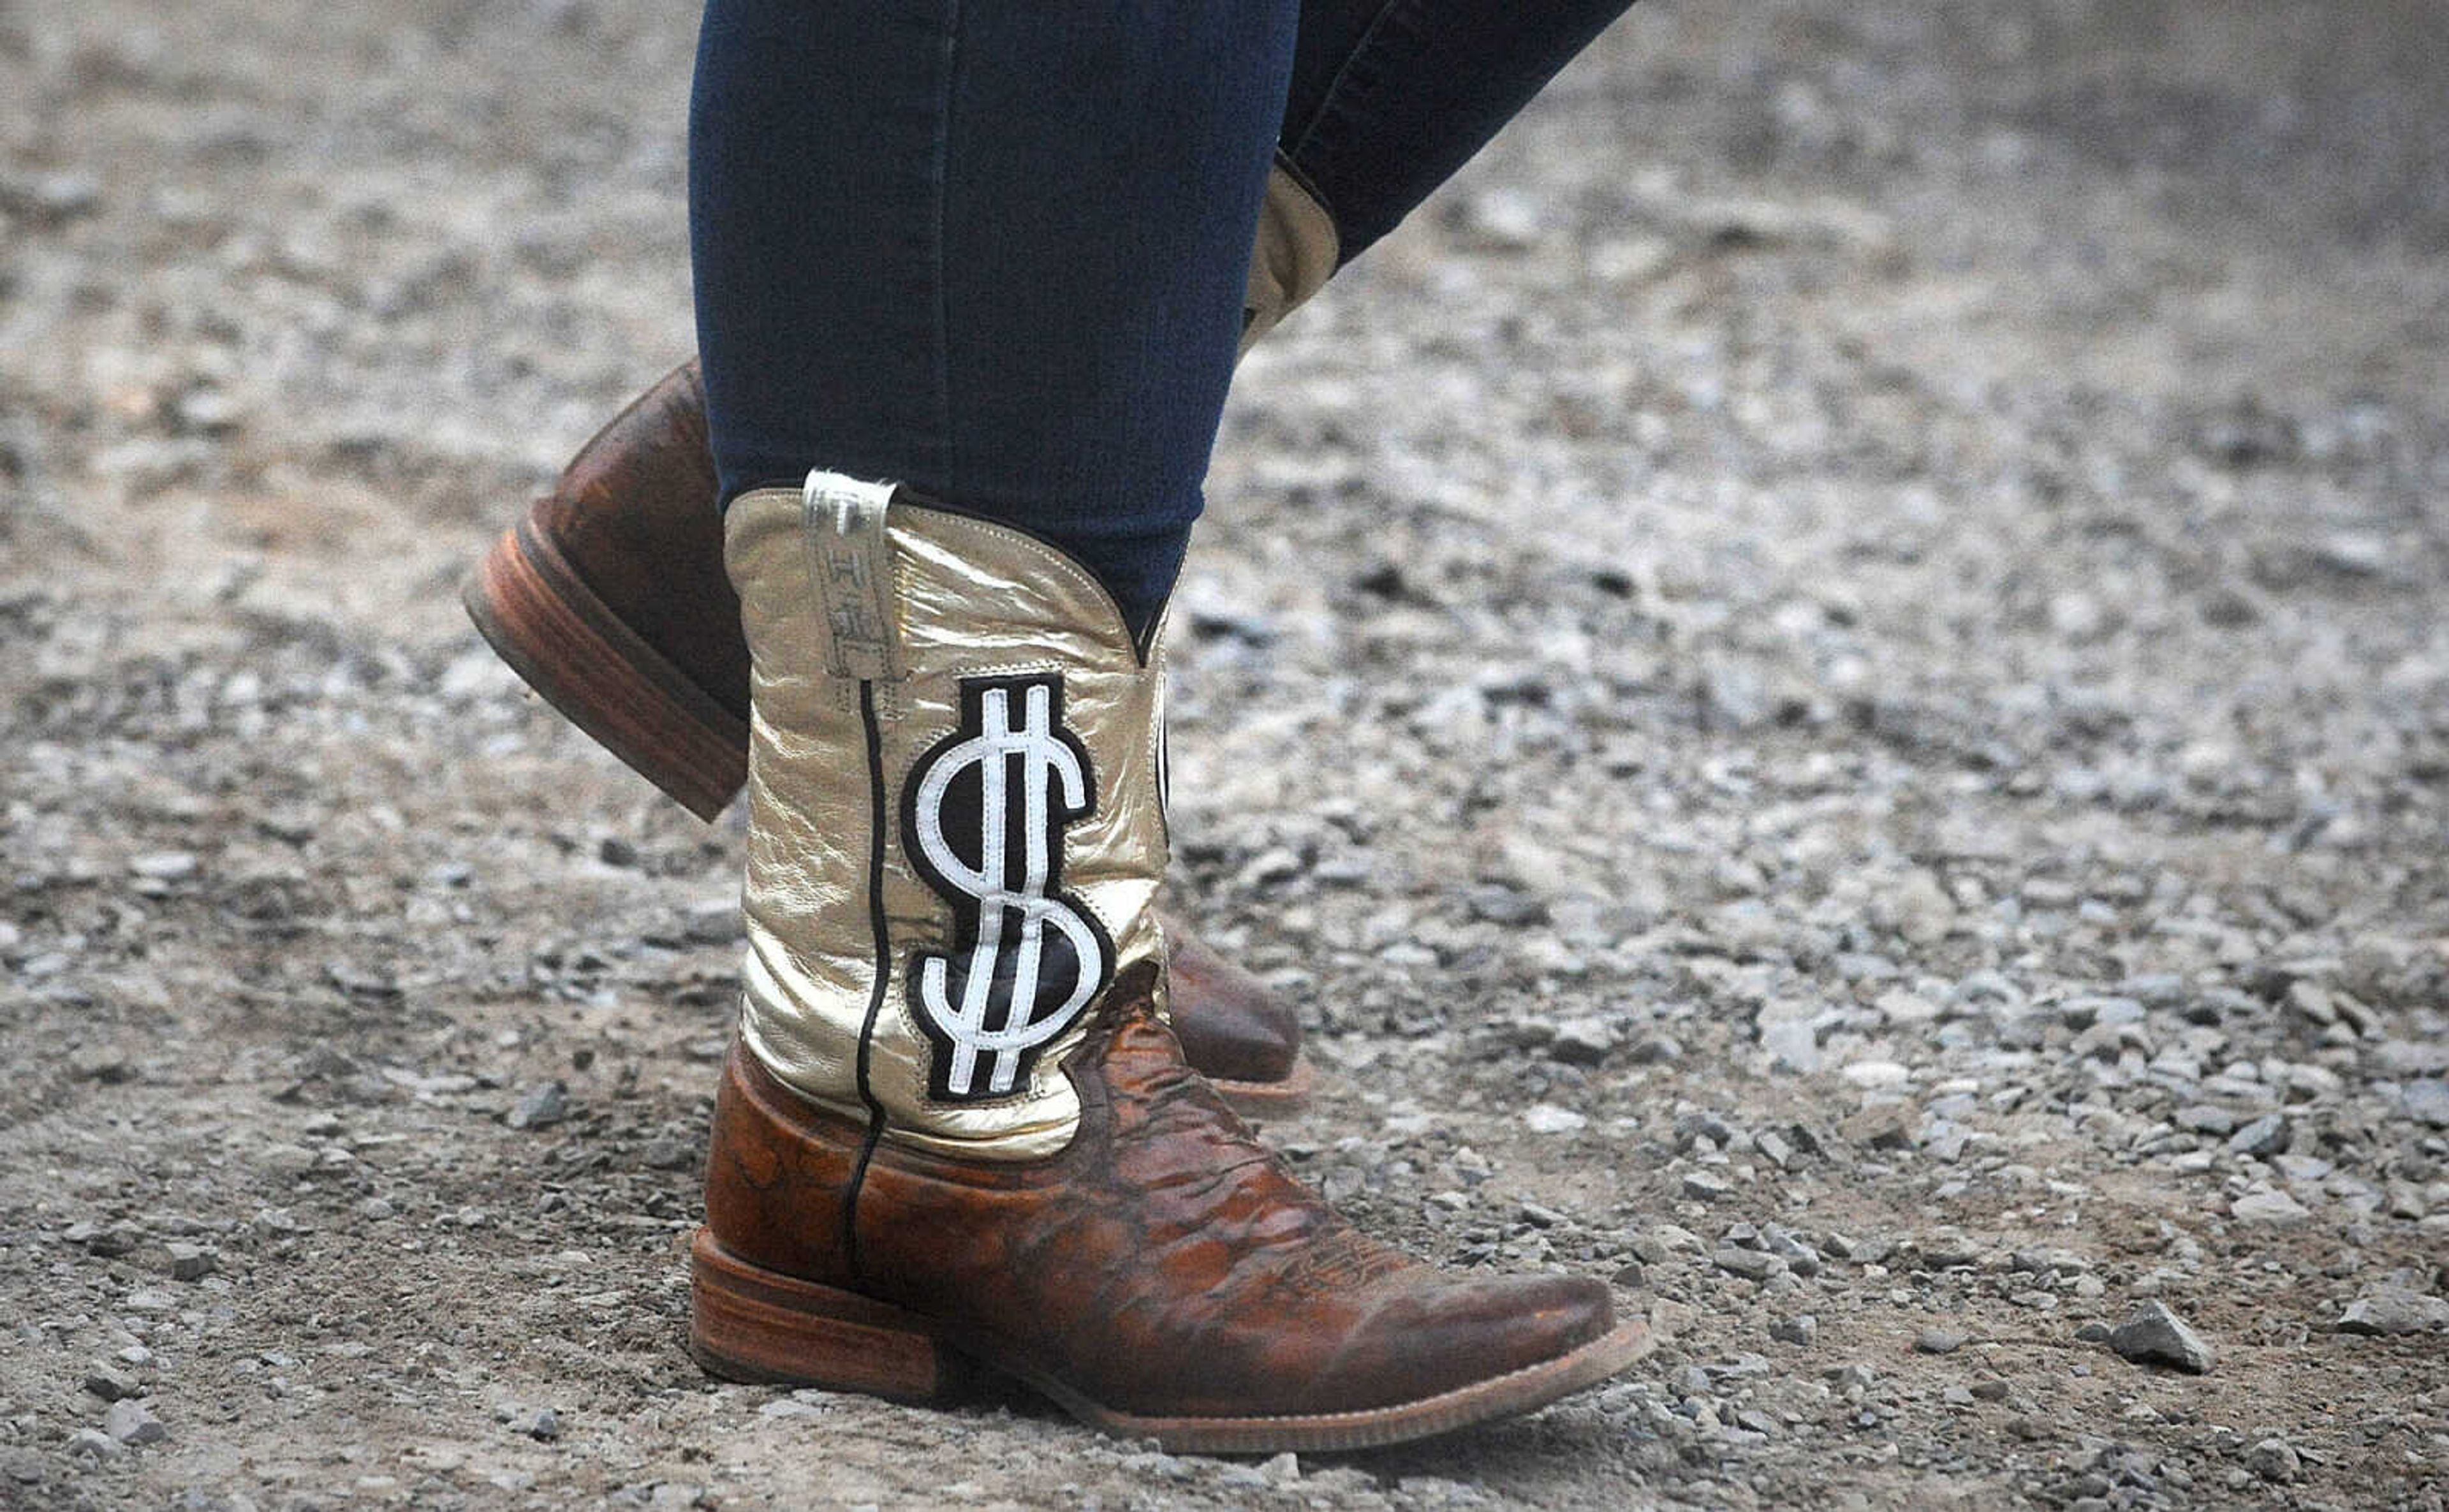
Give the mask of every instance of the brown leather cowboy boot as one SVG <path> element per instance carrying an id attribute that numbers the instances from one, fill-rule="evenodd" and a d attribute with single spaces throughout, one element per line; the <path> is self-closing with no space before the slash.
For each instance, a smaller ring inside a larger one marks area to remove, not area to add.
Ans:
<path id="1" fill-rule="evenodd" d="M 708 1177 L 708 1221 L 693 1246 L 694 1349 L 717 1372 L 926 1401 L 973 1362 L 1028 1380 L 1092 1426 L 1185 1449 L 1240 1452 L 1347 1448 L 1422 1436 L 1533 1407 L 1620 1369 L 1649 1348 L 1641 1323 L 1615 1324 L 1605 1284 L 1570 1278 L 1450 1279 L 1357 1234 L 1290 1178 L 1184 1060 L 1165 1019 L 1165 948 L 1151 908 L 1167 850 L 1159 795 L 1162 630 L 1133 639 L 1096 581 L 1062 553 L 1014 529 L 820 472 L 803 490 L 752 491 L 728 513 L 728 557 L 756 665 L 743 999 L 740 1034 L 719 1095 Z"/>
<path id="2" fill-rule="evenodd" d="M 523 679 L 587 734 L 700 817 L 712 821 L 730 804 L 746 779 L 749 655 L 739 629 L 737 602 L 723 574 L 717 474 L 708 445 L 702 377 L 691 360 L 634 400 L 578 452 L 556 484 L 496 545 L 463 584 L 462 600 L 481 633 Z M 1186 1056 L 1239 1106 L 1253 1113 L 1286 1113 L 1305 1101 L 1313 1073 L 1301 1060 L 1297 1015 L 1252 975 L 1167 920 L 1175 952 L 1172 996 Z M 1321 205 L 1280 166 L 1265 190 L 1245 296 L 1244 351 L 1327 281 L 1338 262 L 1335 227 Z"/>

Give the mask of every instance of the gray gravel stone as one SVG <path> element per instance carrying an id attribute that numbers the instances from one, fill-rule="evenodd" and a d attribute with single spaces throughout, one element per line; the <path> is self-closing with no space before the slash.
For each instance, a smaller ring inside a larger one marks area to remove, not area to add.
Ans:
<path id="1" fill-rule="evenodd" d="M 1584 1128 L 1588 1121 L 1586 1116 L 1572 1110 L 1552 1104 L 1540 1103 L 1525 1109 L 1521 1116 L 1522 1121 L 1533 1133 L 1547 1135 L 1572 1133 Z"/>
<path id="2" fill-rule="evenodd" d="M 0 180 L 0 207 L 27 217 L 29 220 L 51 226 L 94 212 L 103 202 L 103 182 L 92 173 L 78 167 L 43 173 L 25 179 Z"/>
<path id="3" fill-rule="evenodd" d="M 2368 1335 L 2401 1335 L 2449 1328 L 2449 1300 L 2401 1288 L 2382 1288 L 2359 1297 L 2347 1306 L 2337 1326 L 2341 1332 Z"/>
<path id="4" fill-rule="evenodd" d="M 1922 1330 L 1915 1339 L 1914 1348 L 1917 1352 L 1935 1355 L 1951 1354 L 1963 1347 L 1967 1340 L 1964 1334 L 1939 1328 Z"/>
<path id="5" fill-rule="evenodd" d="M 2247 1453 L 2247 1466 L 2264 1481 L 2278 1483 L 2293 1483 L 2302 1475 L 2303 1462 L 2299 1452 L 2285 1439 L 2273 1436 L 2256 1442 Z"/>
<path id="6" fill-rule="evenodd" d="M 1771 1224 L 1765 1227 L 1761 1235 L 1762 1247 L 1784 1261 L 1797 1274 L 1807 1277 L 1818 1274 L 1822 1267 L 1822 1257 L 1817 1250 L 1779 1226 Z"/>
<path id="7" fill-rule="evenodd" d="M 1685 1196 L 1706 1202 L 1723 1199 L 1731 1194 L 1732 1186 L 1723 1178 L 1708 1171 L 1694 1171 L 1686 1174 L 1682 1179 L 1682 1189 Z"/>
<path id="8" fill-rule="evenodd" d="M 685 910 L 683 928 L 686 938 L 695 943 L 710 945 L 733 944 L 745 936 L 740 902 L 735 896 L 708 900 L 690 906 Z"/>
<path id="9" fill-rule="evenodd" d="M 569 1113 L 566 1083 L 556 1079 L 530 1086 L 506 1117 L 505 1122 L 513 1129 L 542 1129 L 564 1120 Z"/>
<path id="10" fill-rule="evenodd" d="M 2178 1127 L 2195 1133 L 2220 1138 L 2227 1137 L 2235 1128 L 2234 1118 L 2224 1109 L 2212 1104 L 2190 1104 L 2178 1110 L 2173 1120 Z"/>
<path id="11" fill-rule="evenodd" d="M 169 1259 L 169 1271 L 174 1279 L 184 1281 L 200 1280 L 213 1272 L 218 1264 L 218 1255 L 211 1249 L 183 1241 L 172 1241 L 166 1247 Z"/>
<path id="12" fill-rule="evenodd" d="M 1499 884 L 1484 884 L 1471 890 L 1467 900 L 1475 917 L 1505 927 L 1522 927 L 1545 922 L 1549 915 L 1548 905 L 1543 899 L 1510 886 Z M 1301 864 L 1296 856 L 1293 871 L 1297 874 Z"/>
<path id="13" fill-rule="evenodd" d="M 145 1403 L 133 1399 L 123 1399 L 111 1404 L 105 1415 L 103 1428 L 111 1438 L 123 1444 L 140 1445 L 161 1442 L 168 1437 L 168 1430 L 153 1414 Z"/>
<path id="14" fill-rule="evenodd" d="M 129 871 L 138 877 L 162 882 L 175 882 L 192 877 L 199 869 L 198 859 L 192 852 L 172 851 L 143 853 L 129 861 Z"/>
<path id="15" fill-rule="evenodd" d="M 1712 1251 L 1711 1261 L 1717 1268 L 1757 1282 L 1787 1271 L 1786 1263 L 1776 1256 L 1758 1251 L 1728 1246 Z"/>
<path id="16" fill-rule="evenodd" d="M 2227 1141 L 2227 1148 L 2237 1155 L 2263 1158 L 2285 1152 L 2291 1141 L 2290 1126 L 2284 1116 L 2274 1113 L 2261 1117 L 2236 1130 Z"/>
<path id="17" fill-rule="evenodd" d="M 1682 1061 L 1685 1047 L 1674 1037 L 1664 1034 L 1647 1034 L 1635 1041 L 1628 1053 L 1632 1063 L 1643 1065 L 1669 1064 Z"/>
<path id="18" fill-rule="evenodd" d="M 118 1046 L 103 1044 L 79 1047 L 69 1059 L 70 1070 L 80 1079 L 114 1085 L 134 1080 L 137 1072 L 125 1051 Z"/>
<path id="19" fill-rule="evenodd" d="M 1883 1102 L 1861 1109 L 1846 1118 L 1840 1125 L 1840 1133 L 1849 1141 L 1873 1151 L 1899 1151 L 1911 1148 L 1915 1142 L 1919 1115 L 1911 1104 L 1900 1102 Z"/>
<path id="20" fill-rule="evenodd" d="M 2112 1350 L 2131 1363 L 2166 1365 L 2193 1375 L 2209 1372 L 2216 1360 L 2216 1350 L 2163 1303 L 2150 1300 L 2112 1330 L 2108 1342 Z"/>
<path id="21" fill-rule="evenodd" d="M 1822 1055 L 1818 1045 L 1817 1032 L 1810 1022 L 1783 1021 L 1763 1024 L 1759 1030 L 1762 1046 L 1777 1068 L 1796 1075 L 1809 1075 L 1817 1072 L 1822 1064 Z"/>
<path id="22" fill-rule="evenodd" d="M 2278 1227 L 2289 1227 L 2304 1223 L 2310 1215 L 2306 1209 L 2285 1192 L 2274 1190 L 2261 1190 L 2237 1197 L 2230 1205 L 2231 1217 L 2243 1222 Z"/>
<path id="23" fill-rule="evenodd" d="M 2408 1082 L 2402 1099 L 2408 1115 L 2419 1122 L 2436 1128 L 2449 1128 L 2449 1081 L 2426 1078 Z"/>
<path id="24" fill-rule="evenodd" d="M 1570 1064 L 1597 1065 L 1604 1062 L 1618 1043 L 1614 1031 L 1605 1019 L 1595 1016 L 1585 1016 L 1565 1020 L 1555 1024 L 1547 1051 L 1552 1058 Z"/>
<path id="25" fill-rule="evenodd" d="M 143 1241 L 143 1234 L 131 1225 L 114 1223 L 106 1226 L 72 1225 L 64 1234 L 71 1243 L 81 1243 L 90 1254 L 103 1258 L 116 1258 L 131 1254 Z"/>

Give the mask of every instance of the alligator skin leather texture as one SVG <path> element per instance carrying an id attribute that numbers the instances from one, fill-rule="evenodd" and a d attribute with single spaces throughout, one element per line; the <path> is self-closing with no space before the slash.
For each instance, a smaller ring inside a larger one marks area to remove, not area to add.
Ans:
<path id="1" fill-rule="evenodd" d="M 866 1133 L 860 1124 L 806 1103 L 735 1049 L 719 1094 L 707 1187 L 708 1228 L 725 1251 L 764 1269 L 881 1300 L 929 1320 L 942 1338 L 993 1364 L 1117 1410 L 1186 1417 L 1349 1412 L 1421 1400 L 1550 1361 L 1609 1334 L 1612 1310 L 1605 1283 L 1568 1276 L 1451 1278 L 1358 1233 L 1291 1179 L 1200 1078 L 1187 1070 L 1150 997 L 1154 967 L 1140 967 L 1066 1065 L 1081 1109 L 1075 1136 L 1055 1157 L 1023 1163 L 964 1161 L 885 1142 L 865 1164 L 853 1214 L 845 1212 Z"/>

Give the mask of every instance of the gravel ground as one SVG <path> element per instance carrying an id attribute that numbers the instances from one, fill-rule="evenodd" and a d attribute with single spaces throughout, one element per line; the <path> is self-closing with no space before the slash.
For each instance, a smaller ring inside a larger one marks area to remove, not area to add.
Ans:
<path id="1" fill-rule="evenodd" d="M 2449 14 L 2436 5 L 1655 3 L 1622 23 L 1460 181 L 1245 364 L 1180 607 L 1175 777 L 1181 904 L 1303 1003 L 1326 1093 L 1269 1139 L 1363 1223 L 1441 1261 L 1607 1275 L 1668 1337 L 1653 1362 L 1534 1418 L 1399 1451 L 1261 1463 L 1177 1458 L 1092 1438 L 1026 1396 L 935 1411 L 707 1382 L 682 1352 L 697 1158 L 735 986 L 737 830 L 697 827 L 525 695 L 464 628 L 451 592 L 462 566 L 602 415 L 688 348 L 681 129 L 692 22 L 685 6 L 0 2 L 0 1506 L 180 1508 L 964 1505 L 1148 1507 L 2442 1507 L 2449 1492 L 2449 139 L 2438 127 Z"/>

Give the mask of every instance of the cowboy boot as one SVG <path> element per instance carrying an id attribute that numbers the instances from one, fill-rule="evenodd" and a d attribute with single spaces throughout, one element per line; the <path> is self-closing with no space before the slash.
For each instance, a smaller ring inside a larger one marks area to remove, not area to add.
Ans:
<path id="1" fill-rule="evenodd" d="M 1237 359 L 1328 282 L 1340 263 L 1340 235 L 1325 205 L 1280 154 L 1263 191 L 1245 289 L 1243 332 L 1237 350 Z"/>
<path id="2" fill-rule="evenodd" d="M 723 569 L 717 481 L 706 441 L 702 382 L 694 362 L 672 371 L 591 439 L 514 530 L 505 535 L 464 585 L 463 600 L 480 631 L 515 672 L 583 730 L 704 818 L 721 814 L 746 780 L 749 707 L 748 650 L 741 632 L 739 601 Z M 1315 1082 L 1312 1068 L 1300 1058 L 1301 1028 L 1294 1009 L 1250 973 L 1167 919 L 1175 952 L 1173 1004 L 1186 1056 L 1236 1106 L 1254 1116 L 1286 1115 L 1303 1105 Z"/>
<path id="3" fill-rule="evenodd" d="M 1619 1370 L 1649 1347 L 1641 1323 L 1615 1324 L 1604 1283 L 1572 1278 L 1451 1279 L 1358 1234 L 1290 1178 L 1183 1058 L 1165 1013 L 1165 943 L 1151 909 L 1167 852 L 1161 799 L 1162 627 L 1136 639 L 1086 569 L 1036 538 L 877 486 L 815 472 L 804 489 L 752 491 L 729 510 L 727 557 L 755 665 L 742 1016 L 718 1098 L 707 1179 L 707 1222 L 693 1244 L 693 1349 L 718 1373 L 932 1401 L 977 1364 L 1027 1380 L 1089 1425 L 1176 1449 L 1242 1452 L 1346 1448 L 1418 1437 L 1534 1407 Z"/>
<path id="4" fill-rule="evenodd" d="M 462 600 L 480 632 L 520 677 L 588 735 L 703 819 L 713 820 L 733 801 L 747 776 L 748 659 L 730 585 L 723 573 L 718 478 L 708 444 L 703 379 L 692 359 L 631 402 L 576 454 L 550 492 L 537 500 L 463 584 Z M 1298 1017 L 1260 981 L 1168 919 L 1175 948 L 1173 998 L 1186 1055 L 1239 1106 L 1251 1113 L 1287 1113 L 1305 1102 L 1314 1074 L 1301 1059 Z M 1321 203 L 1281 164 L 1265 187 L 1248 275 L 1243 352 L 1328 280 L 1339 260 L 1335 226 Z"/>

